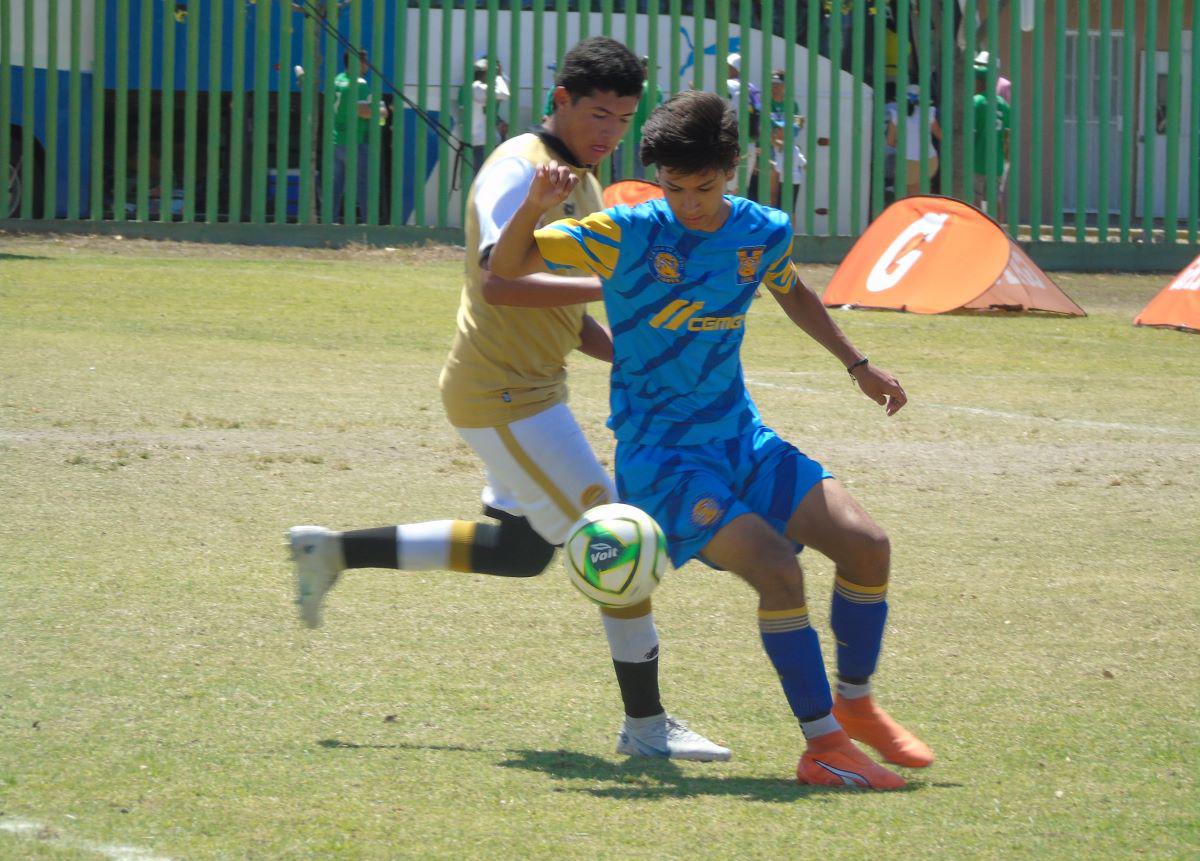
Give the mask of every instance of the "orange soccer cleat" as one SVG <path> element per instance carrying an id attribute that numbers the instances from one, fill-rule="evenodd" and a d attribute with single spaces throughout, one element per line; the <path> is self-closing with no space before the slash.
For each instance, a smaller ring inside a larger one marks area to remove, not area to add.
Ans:
<path id="1" fill-rule="evenodd" d="M 798 763 L 796 773 L 798 782 L 805 784 L 878 790 L 888 790 L 901 788 L 906 785 L 905 779 L 871 760 L 868 756 L 856 747 L 843 729 L 810 740 L 807 748 Z"/>
<path id="2" fill-rule="evenodd" d="M 888 762 L 907 767 L 927 767 L 934 761 L 934 754 L 927 745 L 894 720 L 868 696 L 848 700 L 840 695 L 835 698 L 833 714 L 850 738 L 872 747 Z"/>

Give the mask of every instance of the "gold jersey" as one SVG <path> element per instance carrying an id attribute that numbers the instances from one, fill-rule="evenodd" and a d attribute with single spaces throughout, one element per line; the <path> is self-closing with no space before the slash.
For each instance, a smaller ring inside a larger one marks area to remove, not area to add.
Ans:
<path id="1" fill-rule="evenodd" d="M 565 357 L 578 346 L 586 304 L 547 308 L 514 307 L 488 304 L 481 293 L 485 272 L 480 264 L 481 227 L 475 204 L 478 182 L 469 191 L 465 219 L 466 269 L 453 345 L 438 381 L 447 415 L 453 426 L 467 428 L 498 427 L 528 417 L 567 400 Z M 516 157 L 528 161 L 534 168 L 552 161 L 568 163 L 572 160 L 555 148 L 558 139 L 529 132 L 506 141 L 493 151 L 480 173 L 499 160 Z M 601 186 L 587 168 L 571 166 L 581 179 L 570 197 L 547 212 L 541 223 L 546 224 L 565 217 L 581 217 L 603 209 Z M 584 270 L 556 271 L 556 275 L 591 276 Z"/>

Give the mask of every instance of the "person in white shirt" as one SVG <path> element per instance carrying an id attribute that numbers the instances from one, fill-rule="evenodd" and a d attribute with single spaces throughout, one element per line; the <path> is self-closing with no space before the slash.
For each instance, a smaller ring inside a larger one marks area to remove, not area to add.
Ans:
<path id="1" fill-rule="evenodd" d="M 759 125 L 763 107 L 762 91 L 758 85 L 748 81 L 747 86 L 748 118 L 748 132 L 749 140 L 744 148 L 743 158 L 749 169 L 749 178 L 745 195 L 749 200 L 758 201 L 758 150 L 757 143 L 759 132 Z M 729 101 L 736 114 L 740 109 L 740 101 L 741 87 L 740 70 L 742 58 L 740 53 L 734 52 L 727 55 L 727 89 Z M 736 178 L 728 186 L 731 193 L 738 194 Z"/>
<path id="2" fill-rule="evenodd" d="M 508 126 L 506 121 L 497 116 L 496 121 L 497 140 L 486 141 L 486 129 L 487 125 L 486 108 L 489 89 L 487 81 L 488 73 L 488 57 L 482 57 L 475 61 L 471 86 L 471 138 L 474 170 L 477 174 L 491 147 L 507 138 Z M 494 92 L 497 104 L 506 101 L 510 98 L 510 91 L 507 80 L 503 75 L 500 62 L 496 59 L 495 66 Z"/>
<path id="3" fill-rule="evenodd" d="M 797 125 L 793 124 L 792 169 L 792 186 L 791 197 L 786 200 L 782 199 L 785 146 L 785 120 L 772 120 L 772 154 L 771 163 L 772 167 L 771 192 L 772 206 L 783 210 L 791 215 L 795 224 L 795 205 L 804 176 L 806 159 L 797 143 L 799 139 L 800 129 Z"/>
<path id="4" fill-rule="evenodd" d="M 922 140 L 928 140 L 927 152 L 928 176 L 932 177 L 937 171 L 939 163 L 935 142 L 941 140 L 942 135 L 936 109 L 932 104 L 928 106 L 925 127 L 921 126 L 920 91 L 918 84 L 908 86 L 905 123 L 906 195 L 911 196 L 920 193 L 921 159 Z M 890 115 L 886 141 L 889 146 L 895 147 L 897 140 L 897 125 L 900 118 Z"/>

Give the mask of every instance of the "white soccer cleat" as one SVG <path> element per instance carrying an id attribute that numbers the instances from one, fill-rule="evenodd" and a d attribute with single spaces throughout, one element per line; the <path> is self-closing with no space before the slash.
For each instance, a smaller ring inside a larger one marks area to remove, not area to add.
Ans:
<path id="1" fill-rule="evenodd" d="M 325 595 L 335 584 L 344 566 L 339 533 L 317 526 L 306 525 L 289 528 L 287 535 L 291 554 L 295 567 L 296 589 L 296 601 L 302 621 L 310 628 L 320 627 L 321 621 L 321 605 Z"/>
<path id="2" fill-rule="evenodd" d="M 655 757 L 694 761 L 729 761 L 732 755 L 729 749 L 716 744 L 690 729 L 683 723 L 664 713 L 661 717 L 647 721 L 635 720 L 628 717 L 618 735 L 616 752 L 621 755 Z"/>

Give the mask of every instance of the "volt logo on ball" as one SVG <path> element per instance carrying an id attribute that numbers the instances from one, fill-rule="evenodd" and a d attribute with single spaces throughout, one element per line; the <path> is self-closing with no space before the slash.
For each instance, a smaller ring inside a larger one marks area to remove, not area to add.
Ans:
<path id="1" fill-rule="evenodd" d="M 636 507 L 619 503 L 608 503 L 587 510 L 570 528 L 564 546 L 564 566 L 571 584 L 594 603 L 609 607 L 630 607 L 644 601 L 656 587 L 667 567 L 666 541 L 661 529 L 651 516 Z"/>
<path id="2" fill-rule="evenodd" d="M 605 567 L 617 561 L 624 549 L 618 545 L 601 540 L 594 541 L 589 549 L 589 560 L 593 566 L 600 568 Z"/>
<path id="3" fill-rule="evenodd" d="M 605 528 L 597 524 L 593 532 L 587 548 L 587 565 L 584 573 L 587 580 L 597 586 L 601 586 L 601 575 L 610 570 L 634 561 L 635 549 L 628 547 Z"/>

